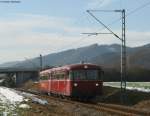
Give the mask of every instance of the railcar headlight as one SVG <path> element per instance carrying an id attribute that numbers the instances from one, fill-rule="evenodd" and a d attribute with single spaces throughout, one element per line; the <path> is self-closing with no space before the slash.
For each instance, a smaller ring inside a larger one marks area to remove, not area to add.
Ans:
<path id="1" fill-rule="evenodd" d="M 74 86 L 77 87 L 79 85 L 76 83 L 74 83 Z"/>
<path id="2" fill-rule="evenodd" d="M 98 82 L 97 84 L 96 82 L 96 86 L 99 86 Z"/>

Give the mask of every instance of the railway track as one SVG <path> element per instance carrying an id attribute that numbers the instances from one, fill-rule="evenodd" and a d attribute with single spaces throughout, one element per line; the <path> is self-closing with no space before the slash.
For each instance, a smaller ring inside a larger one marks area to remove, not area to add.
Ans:
<path id="1" fill-rule="evenodd" d="M 66 102 L 74 104 L 76 104 L 89 108 L 95 109 L 100 111 L 101 112 L 107 112 L 113 115 L 126 116 L 150 116 L 150 112 L 145 110 L 137 109 L 130 107 L 119 105 L 110 104 L 100 103 L 94 104 L 88 103 L 84 103 L 76 101 L 71 101 L 70 100 L 66 101 Z"/>
<path id="2" fill-rule="evenodd" d="M 100 103 L 87 103 L 76 101 L 74 101 L 66 99 L 62 99 L 57 97 L 45 95 L 40 93 L 41 92 L 31 90 L 17 89 L 17 90 L 25 92 L 34 94 L 42 97 L 49 98 L 55 100 L 59 100 L 61 102 L 65 102 L 65 103 L 78 105 L 89 108 L 98 110 L 98 111 L 102 112 L 106 112 L 108 113 L 117 116 L 115 115 L 122 116 L 150 116 L 150 111 L 138 109 L 136 108 L 135 110 L 135 108 L 119 105 L 110 104 Z"/>

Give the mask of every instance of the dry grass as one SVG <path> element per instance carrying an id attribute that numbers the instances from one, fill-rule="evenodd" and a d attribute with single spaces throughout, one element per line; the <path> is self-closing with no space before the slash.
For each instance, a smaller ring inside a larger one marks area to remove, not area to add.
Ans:
<path id="1" fill-rule="evenodd" d="M 137 108 L 144 109 L 146 110 L 150 110 L 150 100 L 144 100 L 140 102 L 133 107 Z"/>
<path id="2" fill-rule="evenodd" d="M 24 85 L 23 84 L 21 88 L 28 90 L 28 89 L 39 90 L 39 83 L 36 83 L 32 81 L 30 81 L 26 82 Z"/>
<path id="3" fill-rule="evenodd" d="M 134 105 L 139 103 L 140 102 L 144 100 L 150 100 L 150 93 L 141 92 L 137 91 L 129 90 L 126 91 L 126 95 L 124 101 L 126 102 L 123 104 L 121 101 L 121 93 L 119 88 L 109 87 L 105 86 L 104 88 L 103 86 L 103 95 L 97 98 L 96 101 L 99 102 L 109 103 L 116 104 L 126 105 L 129 106 L 134 106 Z"/>

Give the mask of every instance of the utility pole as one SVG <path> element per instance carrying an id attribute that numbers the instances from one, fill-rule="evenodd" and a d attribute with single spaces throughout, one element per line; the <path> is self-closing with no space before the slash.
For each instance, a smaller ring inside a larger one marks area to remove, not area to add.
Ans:
<path id="1" fill-rule="evenodd" d="M 95 20 L 106 28 L 110 33 L 82 33 L 85 34 L 91 35 L 106 34 L 111 34 L 118 38 L 120 41 L 121 39 L 121 72 L 120 70 L 121 75 L 120 75 L 121 77 L 121 81 L 120 79 L 121 83 L 120 86 L 121 90 L 121 94 L 120 98 L 122 99 L 120 99 L 122 103 L 125 103 L 126 95 L 126 76 L 127 72 L 126 74 L 127 69 L 126 60 L 126 45 L 125 26 L 126 26 L 125 23 L 125 9 L 121 10 L 87 10 L 87 11 Z M 95 16 L 92 12 L 121 12 L 122 18 L 122 37 L 120 37 L 115 33 L 107 26 Z"/>
<path id="2" fill-rule="evenodd" d="M 42 56 L 40 53 L 40 68 L 41 72 L 43 68 L 43 63 Z"/>
<path id="3" fill-rule="evenodd" d="M 126 34 L 125 29 L 126 25 L 125 24 L 125 9 L 123 9 L 122 12 L 122 39 L 121 54 L 122 54 L 121 59 L 121 96 L 122 94 L 121 99 L 121 101 L 123 104 L 126 98 L 126 83 L 127 71 L 126 56 L 126 37 L 125 32 Z"/>

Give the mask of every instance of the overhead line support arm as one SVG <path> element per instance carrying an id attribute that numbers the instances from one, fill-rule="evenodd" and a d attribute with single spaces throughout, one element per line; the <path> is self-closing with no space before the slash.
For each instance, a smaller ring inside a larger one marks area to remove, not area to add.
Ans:
<path id="1" fill-rule="evenodd" d="M 116 34 L 107 26 L 103 23 L 96 17 L 89 11 L 91 10 L 87 10 L 88 13 L 97 21 L 101 24 L 109 31 L 116 37 L 122 41 L 122 39 Z"/>

